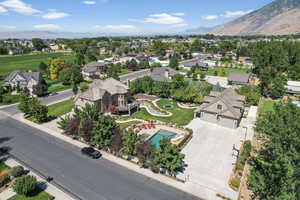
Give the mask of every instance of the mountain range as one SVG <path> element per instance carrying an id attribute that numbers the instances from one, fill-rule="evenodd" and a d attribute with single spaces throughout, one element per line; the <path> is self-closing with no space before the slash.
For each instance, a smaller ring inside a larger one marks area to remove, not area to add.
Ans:
<path id="1" fill-rule="evenodd" d="M 256 34 L 269 35 L 277 35 L 300 34 L 300 0 L 276 0 L 258 10 L 252 12 L 232 21 L 219 26 L 212 30 L 210 33 L 218 35 L 252 35 Z"/>

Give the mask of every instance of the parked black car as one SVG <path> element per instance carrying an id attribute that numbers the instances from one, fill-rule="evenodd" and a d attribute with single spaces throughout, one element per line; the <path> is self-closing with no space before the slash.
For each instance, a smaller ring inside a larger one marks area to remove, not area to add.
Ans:
<path id="1" fill-rule="evenodd" d="M 81 153 L 90 157 L 94 159 L 97 159 L 101 157 L 102 155 L 100 152 L 95 150 L 94 148 L 90 147 L 85 147 L 81 149 Z"/>

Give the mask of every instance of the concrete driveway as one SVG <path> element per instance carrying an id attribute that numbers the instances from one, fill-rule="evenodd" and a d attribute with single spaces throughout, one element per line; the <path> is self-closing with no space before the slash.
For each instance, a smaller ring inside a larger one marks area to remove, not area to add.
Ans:
<path id="1" fill-rule="evenodd" d="M 240 149 L 241 141 L 244 137 L 242 133 L 241 129 L 232 129 L 226 128 L 198 119 L 194 119 L 187 127 L 193 129 L 194 133 L 193 138 L 183 150 L 183 152 L 186 156 L 185 161 L 188 166 L 182 176 L 188 180 L 191 184 L 197 185 L 202 192 L 202 197 L 211 200 L 217 199 L 216 194 L 218 193 L 223 195 L 232 199 L 237 199 L 237 192 L 233 191 L 228 185 L 230 177 L 236 158 L 233 154 L 233 145 Z"/>

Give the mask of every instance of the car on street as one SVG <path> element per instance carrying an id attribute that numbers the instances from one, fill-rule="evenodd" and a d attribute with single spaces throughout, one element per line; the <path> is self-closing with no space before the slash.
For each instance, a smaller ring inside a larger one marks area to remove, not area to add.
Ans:
<path id="1" fill-rule="evenodd" d="M 54 96 L 58 94 L 57 92 L 52 92 L 47 96 Z"/>
<path id="2" fill-rule="evenodd" d="M 97 159 L 101 157 L 102 155 L 100 152 L 95 150 L 94 148 L 90 147 L 85 147 L 81 149 L 81 153 L 84 155 L 85 155 L 94 159 Z"/>

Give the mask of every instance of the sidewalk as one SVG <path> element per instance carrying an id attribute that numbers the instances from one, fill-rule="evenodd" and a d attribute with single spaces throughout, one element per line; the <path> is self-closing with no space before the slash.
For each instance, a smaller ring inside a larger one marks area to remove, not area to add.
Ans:
<path id="1" fill-rule="evenodd" d="M 31 171 L 30 171 L 29 175 L 32 175 L 36 177 L 38 182 L 42 182 L 47 184 L 46 185 L 47 186 L 45 190 L 47 193 L 55 197 L 55 200 L 74 200 L 71 197 L 51 184 L 52 183 L 47 183 L 45 181 L 43 178 Z M 10 188 L 4 191 L 5 192 L 0 193 L 0 200 L 6 200 L 15 195 L 16 193 L 11 189 L 13 188 Z M 23 165 L 11 158 L 10 158 L 4 163 L 7 165 L 11 167 Z M 23 167 L 26 169 L 26 166 Z"/>
<path id="2" fill-rule="evenodd" d="M 177 189 L 182 191 L 193 195 L 203 199 L 211 200 L 215 200 L 215 197 L 211 198 L 206 191 L 209 189 L 204 186 L 201 186 L 191 182 L 182 183 L 171 178 L 163 175 L 154 173 L 148 169 L 141 168 L 139 166 L 128 161 L 117 157 L 106 152 L 101 151 L 103 158 L 108 160 L 116 164 L 124 167 L 135 172 L 153 179 L 160 182 L 171 186 Z M 76 140 L 71 139 L 71 138 L 64 135 L 59 132 L 50 129 L 42 125 L 37 124 L 23 118 L 22 114 L 18 114 L 11 117 L 15 119 L 35 128 L 39 129 L 46 133 L 58 138 L 64 141 L 72 144 L 80 148 L 87 147 L 88 145 Z"/>

